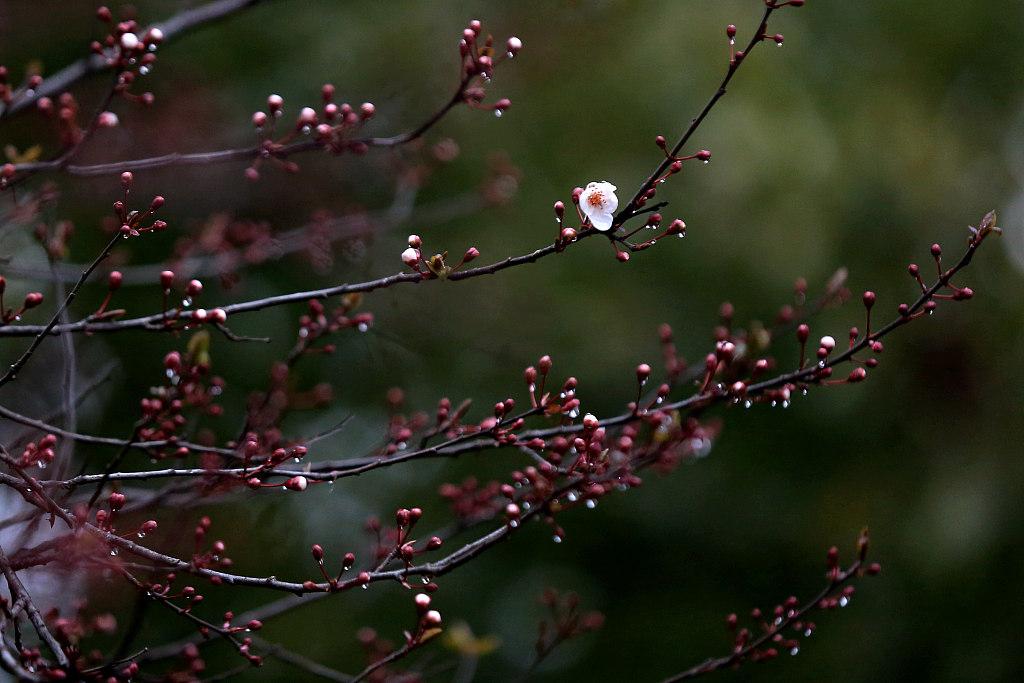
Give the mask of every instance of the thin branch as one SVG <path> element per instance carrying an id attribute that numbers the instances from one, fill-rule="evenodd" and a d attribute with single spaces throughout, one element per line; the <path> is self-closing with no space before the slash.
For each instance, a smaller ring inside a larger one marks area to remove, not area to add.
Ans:
<path id="1" fill-rule="evenodd" d="M 12 568 L 8 558 L 0 546 L 0 569 L 6 578 L 13 600 L 21 600 L 27 615 L 39 637 L 53 653 L 59 665 L 66 670 L 70 667 L 70 663 L 60 644 L 46 626 L 45 621 L 17 574 Z"/>
<path id="2" fill-rule="evenodd" d="M 23 90 L 19 91 L 11 103 L 4 108 L 0 103 L 0 118 L 17 113 L 32 105 L 40 98 L 59 95 L 85 76 L 111 69 L 110 64 L 101 55 L 92 55 L 74 62 L 46 78 L 42 82 L 31 94 Z M 261 0 L 218 0 L 181 12 L 162 22 L 158 22 L 150 28 L 159 28 L 163 33 L 163 41 L 166 43 L 191 30 L 227 17 L 236 12 L 256 5 Z"/>
<path id="3" fill-rule="evenodd" d="M 741 648 L 728 655 L 709 659 L 685 671 L 664 679 L 661 683 L 678 683 L 709 673 L 730 667 L 741 662 L 795 622 L 803 620 L 806 614 L 819 607 L 821 602 L 833 594 L 854 578 L 858 577 L 863 561 L 858 559 L 820 591 L 817 595 L 798 609 L 790 612 L 776 624 Z"/>
<path id="4" fill-rule="evenodd" d="M 69 291 L 63 302 L 46 325 L 39 330 L 29 347 L 25 351 L 9 368 L 5 374 L 0 378 L 0 387 L 15 379 L 19 371 L 28 361 L 36 350 L 47 336 L 54 332 L 55 328 L 66 327 L 58 324 L 63 314 L 74 300 L 78 292 L 92 273 L 110 254 L 120 236 L 117 232 L 110 241 L 92 263 L 88 265 L 79 278 Z"/>

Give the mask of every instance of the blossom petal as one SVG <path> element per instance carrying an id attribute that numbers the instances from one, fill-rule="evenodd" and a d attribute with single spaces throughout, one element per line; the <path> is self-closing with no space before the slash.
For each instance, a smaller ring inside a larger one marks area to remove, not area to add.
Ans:
<path id="1" fill-rule="evenodd" d="M 596 211 L 588 216 L 594 228 L 600 231 L 607 231 L 612 227 L 613 219 L 613 213 L 609 212 L 598 212 Z"/>

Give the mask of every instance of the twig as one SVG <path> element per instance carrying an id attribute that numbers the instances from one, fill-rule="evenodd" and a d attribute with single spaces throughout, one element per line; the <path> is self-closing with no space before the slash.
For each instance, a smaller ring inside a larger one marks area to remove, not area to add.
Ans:
<path id="1" fill-rule="evenodd" d="M 34 104 L 39 98 L 59 95 L 80 79 L 90 74 L 108 70 L 110 66 L 105 58 L 97 54 L 74 62 L 48 77 L 30 95 L 24 91 L 20 91 L 12 102 L 6 108 L 0 103 L 0 118 L 17 113 Z M 243 9 L 256 5 L 260 0 L 217 0 L 207 4 L 181 12 L 162 22 L 158 22 L 152 26 L 161 29 L 165 43 L 170 41 L 192 29 L 217 21 Z"/>
<path id="2" fill-rule="evenodd" d="M 9 559 L 0 545 L 0 569 L 6 578 L 12 597 L 16 600 L 21 600 L 28 617 L 40 638 L 53 653 L 59 665 L 66 670 L 70 667 L 70 663 L 60 644 L 46 626 L 45 621 L 17 574 L 11 567 Z"/>
<path id="3" fill-rule="evenodd" d="M 798 609 L 789 613 L 779 622 L 743 647 L 728 655 L 707 660 L 687 670 L 664 679 L 661 683 L 677 683 L 729 667 L 742 661 L 796 621 L 801 621 L 807 613 L 817 608 L 821 602 L 858 575 L 863 560 L 858 559 L 843 572 L 835 578 L 813 598 Z"/>

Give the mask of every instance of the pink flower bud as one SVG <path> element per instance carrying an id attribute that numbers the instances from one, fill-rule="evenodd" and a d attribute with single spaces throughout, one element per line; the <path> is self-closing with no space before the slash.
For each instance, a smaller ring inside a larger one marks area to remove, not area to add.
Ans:
<path id="1" fill-rule="evenodd" d="M 308 481 L 306 477 L 300 475 L 291 478 L 286 481 L 284 485 L 287 489 L 300 492 L 306 490 L 308 485 Z"/>
<path id="2" fill-rule="evenodd" d="M 410 247 L 402 252 L 401 257 L 403 262 L 410 267 L 415 267 L 420 259 L 420 253 L 417 248 Z"/>
<path id="3" fill-rule="evenodd" d="M 134 50 L 139 46 L 140 42 L 138 36 L 134 33 L 128 32 L 121 35 L 120 43 L 123 50 L 130 51 Z"/>

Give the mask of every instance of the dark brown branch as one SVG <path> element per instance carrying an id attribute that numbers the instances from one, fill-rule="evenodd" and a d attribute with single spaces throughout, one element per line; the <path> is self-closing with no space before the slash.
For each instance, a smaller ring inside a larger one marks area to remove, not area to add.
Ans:
<path id="1" fill-rule="evenodd" d="M 15 379 L 19 371 L 28 361 L 47 336 L 54 332 L 61 317 L 74 300 L 78 292 L 98 265 L 108 257 L 116 242 L 121 236 L 117 233 L 97 257 L 82 273 L 78 280 L 68 292 L 64 300 L 47 324 L 40 329 L 30 345 L 0 379 L 0 387 Z"/>
<path id="2" fill-rule="evenodd" d="M 54 97 L 64 92 L 75 83 L 88 75 L 111 69 L 106 59 L 98 55 L 90 55 L 71 64 L 43 80 L 31 95 L 21 90 L 5 110 L 0 104 L 0 118 L 17 113 L 32 105 L 42 97 Z M 191 30 L 227 17 L 234 13 L 257 4 L 261 0 L 218 0 L 184 11 L 164 21 L 153 24 L 151 28 L 159 28 L 163 33 L 164 43 L 168 42 Z"/>
<path id="3" fill-rule="evenodd" d="M 620 225 L 633 216 L 637 215 L 638 203 L 646 192 L 651 189 L 667 170 L 717 103 L 727 93 L 727 87 L 735 74 L 753 49 L 764 39 L 768 21 L 776 8 L 770 4 L 766 8 L 758 28 L 748 44 L 743 58 L 730 60 L 726 74 L 714 93 L 674 145 L 671 150 L 639 188 L 632 198 L 616 215 L 614 225 Z"/>
<path id="4" fill-rule="evenodd" d="M 39 637 L 53 653 L 59 665 L 66 670 L 70 663 L 60 644 L 49 630 L 45 623 L 42 615 L 34 603 L 30 595 L 13 569 L 2 547 L 0 547 L 0 569 L 6 578 L 12 598 L 16 601 L 20 600 L 30 621 Z"/>
<path id="5" fill-rule="evenodd" d="M 811 611 L 818 608 L 820 603 L 859 575 L 863 562 L 859 558 L 825 587 L 812 599 L 798 609 L 789 613 L 778 623 L 740 649 L 728 655 L 707 660 L 687 670 L 664 679 L 661 683 L 677 683 L 695 678 L 702 675 L 730 667 L 740 663 L 770 641 L 775 635 L 783 632 L 792 624 L 803 619 Z"/>

